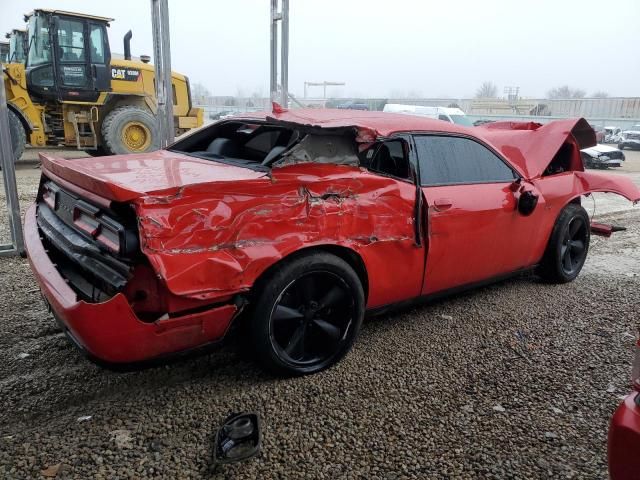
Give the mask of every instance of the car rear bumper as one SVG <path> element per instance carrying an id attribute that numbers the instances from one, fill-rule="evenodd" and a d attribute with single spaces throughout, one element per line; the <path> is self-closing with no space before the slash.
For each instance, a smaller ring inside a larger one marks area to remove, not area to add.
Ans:
<path id="1" fill-rule="evenodd" d="M 634 392 L 626 397 L 614 414 L 611 420 L 608 437 L 608 459 L 610 476 L 611 480 L 628 480 L 640 478 L 640 393 Z"/>
<path id="2" fill-rule="evenodd" d="M 36 208 L 34 204 L 26 213 L 24 230 L 26 250 L 31 267 L 42 293 L 57 319 L 76 344 L 93 360 L 115 367 L 149 361 L 214 343 L 222 339 L 239 308 L 233 303 L 182 316 L 148 322 L 139 319 L 123 294 L 117 294 L 107 301 L 99 303 L 89 303 L 78 300 L 75 293 L 60 274 L 49 258 L 41 241 L 36 221 Z"/>

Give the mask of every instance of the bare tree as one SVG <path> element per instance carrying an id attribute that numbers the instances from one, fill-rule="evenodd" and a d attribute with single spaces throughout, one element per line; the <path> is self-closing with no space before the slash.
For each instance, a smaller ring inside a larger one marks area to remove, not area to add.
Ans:
<path id="1" fill-rule="evenodd" d="M 498 90 L 497 86 L 492 82 L 488 81 L 484 81 L 481 85 L 476 92 L 476 98 L 497 98 L 497 94 Z"/>
<path id="2" fill-rule="evenodd" d="M 608 98 L 609 96 L 609 94 L 607 92 L 599 90 L 599 91 L 594 92 L 591 96 L 591 97 L 596 98 Z"/>
<path id="3" fill-rule="evenodd" d="M 585 98 L 586 93 L 583 89 L 569 87 L 567 84 L 563 86 L 557 87 L 552 89 L 547 92 L 547 97 L 550 99 L 568 99 Z"/>
<path id="4" fill-rule="evenodd" d="M 192 87 L 191 86 L 193 96 L 195 103 L 204 103 L 208 97 L 212 96 L 210 92 L 202 83 L 194 83 Z"/>

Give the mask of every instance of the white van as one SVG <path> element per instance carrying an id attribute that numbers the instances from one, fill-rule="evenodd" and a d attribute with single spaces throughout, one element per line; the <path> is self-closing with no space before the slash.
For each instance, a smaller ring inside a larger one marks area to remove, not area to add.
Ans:
<path id="1" fill-rule="evenodd" d="M 462 110 L 458 108 L 436 107 L 413 105 L 391 104 L 386 104 L 383 109 L 384 112 L 397 113 L 421 116 L 437 119 L 465 126 L 473 126 L 473 122 L 468 118 Z"/>

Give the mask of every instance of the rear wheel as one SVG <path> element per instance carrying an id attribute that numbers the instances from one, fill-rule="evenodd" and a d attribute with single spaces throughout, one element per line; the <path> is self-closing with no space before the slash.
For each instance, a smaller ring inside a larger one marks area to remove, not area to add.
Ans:
<path id="1" fill-rule="evenodd" d="M 160 149 L 160 141 L 154 116 L 149 111 L 139 107 L 131 106 L 122 106 L 114 109 L 106 116 L 102 125 L 102 134 L 105 150 L 111 154 L 143 153 Z"/>
<path id="2" fill-rule="evenodd" d="M 364 317 L 365 303 L 362 285 L 355 271 L 342 259 L 326 253 L 317 253 L 298 257 L 286 263 L 258 285 L 259 294 L 250 323 L 250 334 L 257 357 L 261 364 L 277 374 L 294 375 L 315 373 L 336 363 L 348 353 L 354 342 Z"/>
<path id="3" fill-rule="evenodd" d="M 618 147 L 619 150 L 623 150 L 624 149 L 624 145 L 623 144 L 619 144 Z"/>
<path id="4" fill-rule="evenodd" d="M 12 110 L 8 110 L 9 127 L 11 136 L 13 154 L 14 156 L 14 162 L 20 159 L 25 150 L 26 142 L 26 132 L 19 118 Z"/>
<path id="5" fill-rule="evenodd" d="M 575 279 L 581 271 L 587 256 L 590 239 L 590 223 L 587 212 L 582 206 L 575 204 L 569 204 L 562 211 L 555 224 L 544 256 L 538 271 L 539 275 L 545 280 L 552 283 L 566 283 Z"/>

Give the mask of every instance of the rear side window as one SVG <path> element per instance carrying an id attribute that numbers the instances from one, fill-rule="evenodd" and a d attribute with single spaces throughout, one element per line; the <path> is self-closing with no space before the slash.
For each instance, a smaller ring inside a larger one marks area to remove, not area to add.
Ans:
<path id="1" fill-rule="evenodd" d="M 420 170 L 421 185 L 426 186 L 461 184 L 511 182 L 516 178 L 514 172 L 496 155 L 483 145 L 470 139 L 458 137 L 444 136 L 416 136 L 415 140 Z"/>
<path id="2" fill-rule="evenodd" d="M 402 179 L 409 179 L 410 173 L 408 160 L 405 152 L 403 140 L 391 140 L 378 144 L 367 150 L 361 163 L 367 168 L 372 171 Z"/>

